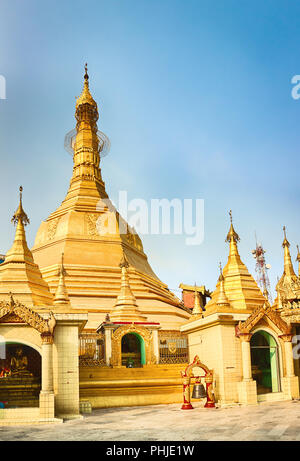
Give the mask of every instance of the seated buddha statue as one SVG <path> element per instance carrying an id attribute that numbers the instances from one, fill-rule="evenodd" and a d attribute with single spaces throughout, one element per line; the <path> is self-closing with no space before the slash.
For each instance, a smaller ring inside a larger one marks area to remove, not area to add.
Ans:
<path id="1" fill-rule="evenodd" d="M 23 350 L 20 346 L 16 351 L 16 355 L 11 358 L 11 376 L 14 377 L 31 377 L 33 376 L 31 372 L 27 369 L 28 365 L 28 358 L 24 355 L 23 354 Z"/>

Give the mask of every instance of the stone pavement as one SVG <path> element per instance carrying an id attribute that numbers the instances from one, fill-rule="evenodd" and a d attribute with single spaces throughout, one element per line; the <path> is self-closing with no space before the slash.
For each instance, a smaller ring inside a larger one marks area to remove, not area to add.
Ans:
<path id="1" fill-rule="evenodd" d="M 46 440 L 75 441 L 79 440 L 100 441 L 199 441 L 203 440 L 216 441 L 285 441 L 300 440 L 300 400 L 284 402 L 262 403 L 253 407 L 236 407 L 213 409 L 205 409 L 199 404 L 195 404 L 195 410 L 182 411 L 178 404 L 137 407 L 111 408 L 94 410 L 91 415 L 86 415 L 83 420 L 68 421 L 63 424 L 7 427 L 0 427 L 0 441 L 30 440 L 35 441 Z"/>

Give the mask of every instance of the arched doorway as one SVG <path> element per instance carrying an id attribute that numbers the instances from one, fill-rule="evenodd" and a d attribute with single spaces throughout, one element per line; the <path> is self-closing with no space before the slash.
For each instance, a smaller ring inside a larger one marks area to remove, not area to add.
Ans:
<path id="1" fill-rule="evenodd" d="M 0 408 L 7 408 L 30 407 L 39 407 L 39 396 L 41 388 L 41 355 L 33 348 L 25 344 L 14 342 L 4 342 L 3 349 L 0 360 Z"/>
<path id="2" fill-rule="evenodd" d="M 145 346 L 143 338 L 139 334 L 135 333 L 128 333 L 123 336 L 121 342 L 122 362 L 122 366 L 127 366 L 131 365 L 133 367 L 140 367 L 146 363 L 145 356 Z"/>
<path id="3" fill-rule="evenodd" d="M 251 350 L 251 355 L 252 377 L 256 380 L 257 386 L 257 394 L 264 394 L 274 392 L 280 392 L 279 358 L 278 357 L 278 347 L 277 343 L 273 337 L 265 331 L 260 330 L 253 334 L 250 342 Z"/>

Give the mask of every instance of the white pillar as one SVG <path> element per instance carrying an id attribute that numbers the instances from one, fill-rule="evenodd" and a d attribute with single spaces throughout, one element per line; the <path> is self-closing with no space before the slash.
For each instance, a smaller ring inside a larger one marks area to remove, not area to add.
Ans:
<path id="1" fill-rule="evenodd" d="M 252 378 L 251 359 L 250 340 L 252 335 L 248 333 L 240 334 L 242 354 L 242 363 L 243 377 L 242 381 L 237 383 L 239 404 L 248 405 L 257 405 L 257 389 L 256 382 Z"/>
<path id="2" fill-rule="evenodd" d="M 289 377 L 293 377 L 295 376 L 294 371 L 293 349 L 291 339 L 293 338 L 286 336 L 286 338 L 284 338 L 285 358 L 286 360 L 286 376 Z"/>
<path id="3" fill-rule="evenodd" d="M 42 384 L 40 395 L 40 400 L 39 404 L 40 408 L 40 418 L 45 420 L 49 420 L 53 419 L 55 415 L 54 402 L 54 396 L 53 373 L 53 338 L 52 334 L 45 333 L 41 335 L 42 343 L 42 374 L 41 378 Z"/>
<path id="4" fill-rule="evenodd" d="M 42 344 L 42 389 L 40 389 L 44 392 L 53 392 L 53 365 L 52 350 L 53 346 L 52 343 L 44 342 Z"/>
<path id="5" fill-rule="evenodd" d="M 282 379 L 282 388 L 283 392 L 287 398 L 292 399 L 299 399 L 299 383 L 298 376 L 295 376 L 294 369 L 293 351 L 292 340 L 292 334 L 284 334 L 279 337 L 284 341 L 285 361 L 286 369 L 285 375 Z"/>
<path id="6" fill-rule="evenodd" d="M 106 365 L 109 366 L 110 366 L 111 362 L 112 352 L 112 332 L 113 328 L 110 324 L 110 326 L 104 326 L 105 340 L 105 357 Z"/>
<path id="7" fill-rule="evenodd" d="M 244 334 L 246 335 L 241 335 L 242 347 L 242 357 L 243 377 L 243 381 L 251 381 L 252 379 L 251 359 L 250 344 L 250 340 L 252 335 L 248 334 Z"/>
<path id="8" fill-rule="evenodd" d="M 153 350 L 154 355 L 156 358 L 156 362 L 158 365 L 159 361 L 159 340 L 158 331 L 157 329 L 153 329 L 152 332 Z"/>

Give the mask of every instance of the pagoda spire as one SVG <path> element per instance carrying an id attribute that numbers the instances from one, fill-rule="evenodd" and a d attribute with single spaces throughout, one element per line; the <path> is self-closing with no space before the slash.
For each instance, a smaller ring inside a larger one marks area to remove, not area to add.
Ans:
<path id="1" fill-rule="evenodd" d="M 298 275 L 300 278 L 300 254 L 299 247 L 297 244 L 297 255 L 296 260 L 298 263 Z"/>
<path id="2" fill-rule="evenodd" d="M 64 265 L 64 253 L 62 253 L 60 269 L 59 270 L 59 281 L 55 296 L 54 303 L 56 305 L 70 305 L 70 302 L 65 282 L 65 277 L 67 274 Z"/>
<path id="3" fill-rule="evenodd" d="M 289 276 L 296 277 L 293 266 L 289 249 L 290 245 L 289 241 L 287 240 L 286 233 L 286 228 L 284 225 L 283 229 L 284 233 L 284 239 L 282 245 L 282 246 L 284 249 L 284 272 L 286 276 Z"/>
<path id="4" fill-rule="evenodd" d="M 111 320 L 116 323 L 119 321 L 146 321 L 146 317 L 141 314 L 138 307 L 136 299 L 131 289 L 129 281 L 129 277 L 128 273 L 129 263 L 124 252 L 119 266 L 121 269 L 121 284 L 120 291 L 115 304 L 110 314 Z"/>
<path id="5" fill-rule="evenodd" d="M 26 302 L 32 306 L 44 306 L 53 304 L 53 297 L 46 282 L 43 279 L 38 265 L 34 263 L 33 257 L 31 252 L 27 245 L 25 230 L 25 226 L 30 222 L 28 217 L 23 208 L 22 199 L 23 189 L 21 185 L 19 189 L 20 192 L 19 205 L 11 220 L 16 227 L 15 237 L 12 247 L 6 254 L 5 261 L 1 264 L 0 273 L 0 295 L 8 295 L 10 291 L 18 295 L 18 299 L 22 302 Z"/>
<path id="6" fill-rule="evenodd" d="M 194 297 L 194 306 L 192 311 L 192 315 L 194 316 L 199 315 L 203 315 L 201 306 L 199 297 L 199 293 L 198 293 L 196 284 L 195 282 Z"/>
<path id="7" fill-rule="evenodd" d="M 23 192 L 23 188 L 24 187 L 20 186 L 19 191 L 19 205 L 16 211 L 11 220 L 11 221 L 16 227 L 14 242 L 10 250 L 7 252 L 5 260 L 6 263 L 11 262 L 20 262 L 26 261 L 32 263 L 33 259 L 32 254 L 28 247 L 26 239 L 25 228 L 30 222 L 28 217 L 23 208 L 22 199 Z"/>
<path id="8" fill-rule="evenodd" d="M 229 257 L 230 256 L 239 256 L 237 245 L 237 241 L 238 243 L 240 240 L 239 236 L 236 232 L 233 226 L 232 211 L 232 210 L 229 211 L 230 221 L 230 228 L 225 241 L 229 243 L 230 245 Z"/>
<path id="9" fill-rule="evenodd" d="M 74 144 L 73 167 L 73 174 L 71 180 L 69 194 L 73 196 L 72 192 L 82 187 L 82 182 L 93 181 L 101 191 L 103 196 L 106 196 L 100 170 L 100 151 L 98 135 L 97 134 L 98 130 L 97 123 L 99 116 L 97 104 L 91 94 L 89 87 L 89 77 L 87 67 L 85 63 L 84 85 L 81 95 L 77 98 L 76 103 L 75 117 L 77 121 L 76 128 L 76 135 Z M 86 184 L 84 187 L 88 187 Z"/>
<path id="10" fill-rule="evenodd" d="M 233 226 L 232 212 L 231 209 L 229 213 L 230 219 L 230 228 L 225 241 L 229 243 L 229 254 L 227 262 L 224 268 L 220 267 L 220 273 L 215 291 L 212 294 L 211 300 L 206 304 L 206 316 L 214 312 L 221 312 L 224 308 L 227 312 L 229 309 L 233 311 L 238 310 L 252 310 L 261 305 L 265 300 L 263 295 L 257 284 L 245 265 L 242 261 L 239 253 L 237 244 L 240 240 L 239 236 Z"/>
<path id="11" fill-rule="evenodd" d="M 76 105 L 76 111 L 79 106 L 84 104 L 88 104 L 92 106 L 96 109 L 97 114 L 95 114 L 98 121 L 99 114 L 98 116 L 98 113 L 97 104 L 93 98 L 90 92 L 89 85 L 89 78 L 87 66 L 87 62 L 85 65 L 84 85 L 83 88 L 81 95 L 77 98 Z"/>
<path id="12" fill-rule="evenodd" d="M 224 286 L 224 279 L 221 261 L 219 265 L 220 270 L 219 283 L 220 283 L 219 288 L 219 292 L 218 297 L 216 301 L 216 305 L 219 306 L 229 306 L 230 304 L 228 299 L 225 293 Z"/>

